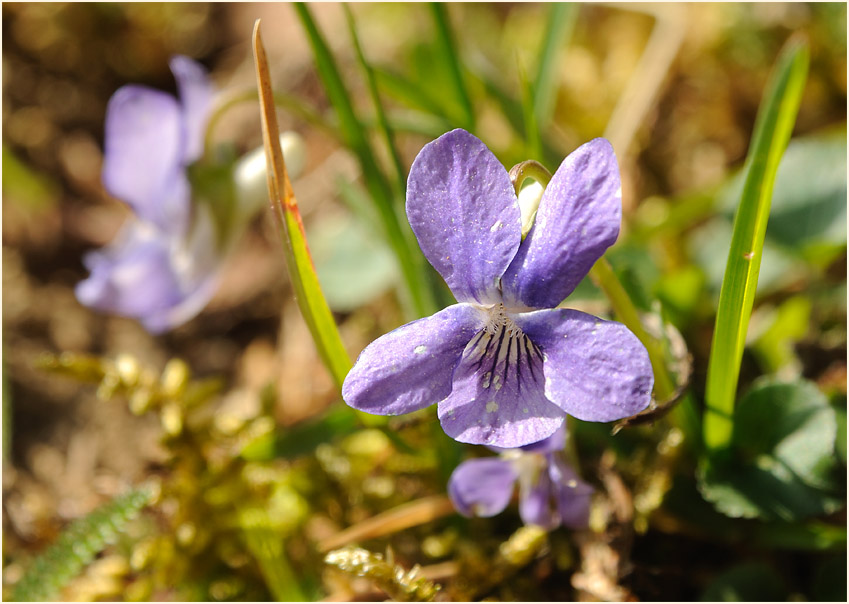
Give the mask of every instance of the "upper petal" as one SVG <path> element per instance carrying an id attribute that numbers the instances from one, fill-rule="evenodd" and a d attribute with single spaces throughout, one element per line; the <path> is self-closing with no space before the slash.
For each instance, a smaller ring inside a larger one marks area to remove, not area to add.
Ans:
<path id="1" fill-rule="evenodd" d="M 543 372 L 541 354 L 522 336 L 512 337 L 503 328 L 500 333 L 493 334 L 483 331 L 470 341 L 454 373 L 453 388 L 449 396 L 438 404 L 438 414 L 444 431 L 455 440 L 504 448 L 515 448 L 539 441 L 551 435 L 562 425 L 565 416 L 560 409 L 545 398 L 543 391 Z"/>
<path id="2" fill-rule="evenodd" d="M 631 416 L 645 409 L 650 402 L 653 383 L 653 372 L 646 349 L 631 331 L 620 323 L 604 320 L 578 311 L 566 309 L 552 309 L 514 315 L 513 320 L 540 349 L 544 355 L 545 396 L 569 414 L 581 420 L 604 422 Z"/>
<path id="3" fill-rule="evenodd" d="M 515 255 L 521 240 L 521 220 L 518 202 L 508 173 L 483 142 L 461 128 L 443 135 L 423 148 L 414 161 L 409 174 L 406 207 L 409 222 L 427 259 L 443 277 L 458 301 L 487 304 L 500 301 L 499 280 Z"/>
<path id="4" fill-rule="evenodd" d="M 468 460 L 460 464 L 451 475 L 448 486 L 448 493 L 456 510 L 465 516 L 491 517 L 503 511 L 510 501 L 517 476 L 511 464 L 499 458 L 482 458 Z"/>
<path id="5" fill-rule="evenodd" d="M 502 279 L 505 304 L 516 307 L 541 308 L 554 308 L 571 293 L 592 266 L 617 239 L 621 220 L 621 188 L 618 166 L 611 144 L 605 139 L 597 138 L 581 146 L 564 159 L 543 194 L 534 224 Z"/>
<path id="6" fill-rule="evenodd" d="M 183 134 L 181 109 L 175 98 L 168 94 L 141 86 L 129 85 L 121 88 L 114 94 L 108 103 L 105 122 L 104 159 L 102 177 L 104 185 L 110 194 L 132 206 L 137 215 L 156 224 L 164 230 L 172 233 L 184 231 L 189 212 L 189 188 L 183 170 L 182 162 Z"/>
<path id="7" fill-rule="evenodd" d="M 201 64 L 185 56 L 177 55 L 170 60 L 170 68 L 175 77 L 180 97 L 184 134 L 184 141 L 181 158 L 184 163 L 188 164 L 198 159 L 201 155 L 203 150 L 204 132 L 211 107 L 214 93 L 214 89 L 206 70 Z"/>
<path id="8" fill-rule="evenodd" d="M 467 343 L 481 327 L 483 317 L 479 310 L 468 304 L 456 304 L 431 316 L 411 322 L 392 331 L 377 339 L 364 349 L 346 378 L 342 388 L 343 399 L 350 406 L 373 414 L 390 415 L 407 413 L 426 407 L 443 399 L 451 392 L 453 371 Z"/>

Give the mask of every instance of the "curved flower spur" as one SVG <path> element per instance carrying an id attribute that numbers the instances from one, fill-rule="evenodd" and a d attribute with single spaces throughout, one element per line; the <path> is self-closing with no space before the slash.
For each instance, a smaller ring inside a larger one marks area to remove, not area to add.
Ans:
<path id="1" fill-rule="evenodd" d="M 621 190 L 617 164 L 610 142 L 599 138 L 582 145 L 564 160 L 542 194 L 534 220 L 524 239 L 520 204 L 508 173 L 481 140 L 459 128 L 426 145 L 414 161 L 409 175 L 406 207 L 410 224 L 427 259 L 446 281 L 458 302 L 431 316 L 408 323 L 377 339 L 363 350 L 343 384 L 342 396 L 351 407 L 374 414 L 389 415 L 409 413 L 436 403 L 443 431 L 459 442 L 516 448 L 545 439 L 562 426 L 566 413 L 582 420 L 604 422 L 635 415 L 649 404 L 654 378 L 646 349 L 625 326 L 574 310 L 554 308 L 570 293 L 618 236 L 621 217 Z"/>

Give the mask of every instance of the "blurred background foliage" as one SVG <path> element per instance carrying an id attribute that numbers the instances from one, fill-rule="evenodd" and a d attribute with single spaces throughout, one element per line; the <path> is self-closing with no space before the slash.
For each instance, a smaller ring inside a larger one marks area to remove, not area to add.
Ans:
<path id="1" fill-rule="evenodd" d="M 297 130 L 307 142 L 307 167 L 295 186 L 320 278 L 352 356 L 374 338 L 412 317 L 396 257 L 384 241 L 357 155 L 349 151 L 297 12 L 287 4 L 3 4 L 3 589 L 8 598 L 30 564 L 70 522 L 99 508 L 102 538 L 51 596 L 66 599 L 343 599 L 417 598 L 738 600 L 846 600 L 846 4 L 545 5 L 541 4 L 352 4 L 356 31 L 398 145 L 398 167 L 381 142 L 379 123 L 344 10 L 333 3 L 309 7 L 339 67 L 352 104 L 368 130 L 383 173 L 404 172 L 423 144 L 455 126 L 478 134 L 507 166 L 535 158 L 552 170 L 580 143 L 606 133 L 614 142 L 623 176 L 624 233 L 607 257 L 642 310 L 658 310 L 680 331 L 694 360 L 691 387 L 698 410 L 743 163 L 769 69 L 790 34 L 803 33 L 810 44 L 811 67 L 792 141 L 779 171 L 739 390 L 748 403 L 739 424 L 764 433 L 763 442 L 737 442 L 744 458 L 786 461 L 816 494 L 770 518 L 763 501 L 743 502 L 696 490 L 694 447 L 671 420 L 624 430 L 611 438 L 609 426 L 579 424 L 577 438 L 586 477 L 601 493 L 588 534 L 521 532 L 515 506 L 497 518 L 467 520 L 448 513 L 439 497 L 455 464 L 473 451 L 448 439 L 428 412 L 365 430 L 339 400 L 296 307 L 271 221 L 258 218 L 230 262 L 218 294 L 200 316 L 163 337 L 152 337 L 133 321 L 93 313 L 76 302 L 72 287 L 85 276 L 81 253 L 110 240 L 129 211 L 105 193 L 100 183 L 104 111 L 111 93 L 129 81 L 174 91 L 167 58 L 176 53 L 192 56 L 210 68 L 219 90 L 235 94 L 255 89 L 249 32 L 260 16 L 276 88 L 292 109 L 278 112 L 282 128 Z M 256 104 L 244 103 L 230 109 L 215 127 L 214 139 L 244 152 L 262 144 Z M 347 541 L 342 530 L 412 500 L 406 531 L 388 522 Z M 149 481 L 149 508 L 136 515 L 99 507 Z M 605 315 L 608 303 L 588 280 L 567 305 Z M 323 565 L 325 550 L 352 542 L 369 547 L 370 556 Z M 773 420 L 791 410 L 811 429 L 784 447 L 787 427 Z M 391 579 L 395 566 L 424 568 L 407 582 Z M 437 283 L 438 305 L 451 298 Z"/>

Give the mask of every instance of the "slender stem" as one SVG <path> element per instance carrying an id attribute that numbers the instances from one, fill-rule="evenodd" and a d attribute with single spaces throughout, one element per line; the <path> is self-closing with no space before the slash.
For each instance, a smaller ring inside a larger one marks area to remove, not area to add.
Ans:
<path id="1" fill-rule="evenodd" d="M 604 292 L 608 298 L 618 319 L 632 331 L 647 349 L 653 369 L 655 378 L 655 398 L 659 401 L 665 401 L 674 394 L 674 384 L 666 368 L 664 351 L 661 342 L 644 329 L 637 310 L 627 293 L 616 276 L 610 264 L 605 258 L 600 258 L 590 270 L 590 276 L 593 280 Z"/>
<path id="2" fill-rule="evenodd" d="M 355 51 L 359 62 L 366 76 L 366 81 L 372 101 L 375 107 L 377 125 L 385 141 L 390 154 L 394 171 L 394 181 L 395 193 L 399 199 L 403 199 L 406 185 L 405 173 L 398 149 L 394 141 L 394 134 L 383 107 L 378 90 L 376 77 L 373 69 L 367 60 L 361 45 L 353 15 L 348 4 L 343 4 Z"/>
<path id="3" fill-rule="evenodd" d="M 567 425 L 566 430 L 566 436 L 564 449 L 564 453 L 569 463 L 576 474 L 581 475 L 580 470 L 580 459 L 578 454 L 575 436 L 575 432 L 577 425 L 577 420 L 570 415 L 567 415 L 565 420 Z"/>
<path id="4" fill-rule="evenodd" d="M 204 137 L 204 156 L 207 158 L 211 157 L 215 129 L 225 113 L 237 105 L 248 102 L 257 103 L 259 99 L 258 91 L 253 90 L 246 90 L 230 97 L 223 101 L 213 110 L 208 121 Z M 338 140 L 338 134 L 320 114 L 293 97 L 279 93 L 274 93 L 274 105 L 292 113 L 301 119 Z"/>
<path id="5" fill-rule="evenodd" d="M 439 2 L 432 2 L 430 5 L 437 32 L 436 39 L 445 60 L 454 89 L 462 108 L 465 128 L 469 130 L 474 130 L 475 124 L 475 115 L 471 100 L 463 79 L 456 46 L 451 30 L 445 6 Z"/>

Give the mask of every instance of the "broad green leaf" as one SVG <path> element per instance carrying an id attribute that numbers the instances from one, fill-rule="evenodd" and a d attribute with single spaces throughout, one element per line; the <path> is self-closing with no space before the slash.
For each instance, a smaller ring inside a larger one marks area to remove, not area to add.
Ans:
<path id="1" fill-rule="evenodd" d="M 835 511 L 845 503 L 836 478 L 836 461 L 834 453 L 837 424 L 835 412 L 819 389 L 810 382 L 783 383 L 763 380 L 745 396 L 735 410 L 732 447 L 725 458 L 718 457 L 705 461 L 700 469 L 700 489 L 707 500 L 711 501 L 719 511 L 729 516 L 790 521 Z"/>
<path id="2" fill-rule="evenodd" d="M 686 243 L 689 255 L 705 272 L 708 287 L 714 292 L 720 291 L 722 285 L 727 262 L 726 252 L 730 247 L 732 239 L 732 223 L 722 216 L 715 216 L 693 231 Z M 774 244 L 766 236 L 761 251 L 762 263 L 758 281 L 757 293 L 762 296 L 782 289 L 795 281 L 808 275 L 810 269 L 802 260 L 784 248 Z"/>
<path id="3" fill-rule="evenodd" d="M 770 324 L 753 344 L 752 350 L 763 366 L 766 373 L 773 374 L 785 368 L 794 368 L 798 371 L 800 364 L 795 352 L 795 344 L 803 338 L 809 332 L 812 307 L 810 297 L 798 295 L 787 299 L 769 313 Z M 757 311 L 762 312 L 763 308 Z"/>
<path id="4" fill-rule="evenodd" d="M 757 463 L 762 462 L 762 455 L 768 455 L 804 483 L 816 488 L 828 489 L 833 488 L 834 450 L 837 428 L 835 412 L 824 395 L 813 383 L 805 381 L 790 383 L 763 381 L 757 385 L 741 400 L 735 413 L 734 445 L 744 458 Z"/>
<path id="5" fill-rule="evenodd" d="M 318 277 L 331 309 L 337 312 L 350 312 L 383 294 L 398 283 L 399 273 L 395 257 L 382 239 L 371 234 L 360 221 L 349 215 L 335 215 L 326 217 L 308 230 L 309 239 Z"/>
<path id="6" fill-rule="evenodd" d="M 258 20 L 254 30 L 254 53 L 260 98 L 263 137 L 267 156 L 269 191 L 273 212 L 283 239 L 287 267 L 299 307 L 311 333 L 320 355 L 336 384 L 340 388 L 351 366 L 351 362 L 343 344 L 334 320 L 321 289 L 310 254 L 296 199 L 286 170 L 279 139 L 279 130 L 265 51 L 261 39 Z"/>
<path id="7" fill-rule="evenodd" d="M 787 592 L 782 578 L 774 568 L 762 562 L 746 562 L 738 565 L 722 573 L 713 580 L 700 597 L 700 601 L 729 602 L 758 601 L 785 601 L 787 597 Z"/>
<path id="8" fill-rule="evenodd" d="M 818 243 L 845 244 L 847 237 L 847 150 L 845 129 L 798 138 L 789 142 L 776 174 L 772 205 L 766 237 L 790 250 L 802 250 L 805 246 Z M 730 213 L 742 190 L 742 175 L 737 174 L 726 187 L 720 205 Z"/>
<path id="9" fill-rule="evenodd" d="M 806 43 L 793 39 L 785 45 L 768 84 L 757 118 L 745 170 L 745 183 L 739 207 L 735 218 L 732 239 L 720 297 L 708 367 L 705 398 L 706 408 L 704 425 L 704 437 L 707 448 L 713 452 L 730 445 L 733 429 L 732 416 L 747 329 L 753 305 L 762 255 L 762 251 L 776 171 L 793 129 L 807 75 L 809 55 Z"/>

